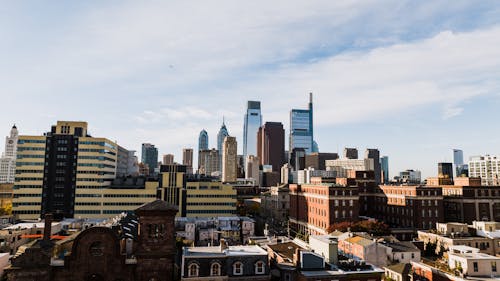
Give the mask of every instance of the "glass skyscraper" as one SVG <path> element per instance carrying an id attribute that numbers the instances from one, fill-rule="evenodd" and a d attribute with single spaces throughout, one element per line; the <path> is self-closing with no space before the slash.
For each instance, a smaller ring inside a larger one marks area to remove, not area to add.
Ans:
<path id="1" fill-rule="evenodd" d="M 289 151 L 293 151 L 294 148 L 303 148 L 306 154 L 309 154 L 313 152 L 313 114 L 312 93 L 310 93 L 309 100 L 309 108 L 305 110 L 303 109 L 292 109 L 290 113 L 290 126 L 289 147 Z"/>
<path id="2" fill-rule="evenodd" d="M 464 171 L 465 166 L 464 165 L 463 155 L 463 151 L 459 149 L 453 149 L 453 163 L 455 167 L 455 176 L 458 177 L 462 175 Z"/>
<path id="3" fill-rule="evenodd" d="M 204 129 L 200 132 L 199 136 L 199 140 L 198 141 L 199 145 L 198 147 L 198 151 L 204 150 L 208 150 L 209 146 L 209 142 L 208 135 L 207 131 L 205 131 Z"/>
<path id="4" fill-rule="evenodd" d="M 154 170 L 158 167 L 158 150 L 153 144 L 147 143 L 143 143 L 142 146 L 141 162 L 148 165 L 150 175 L 154 174 Z"/>
<path id="5" fill-rule="evenodd" d="M 245 114 L 243 134 L 243 159 L 247 159 L 247 155 L 257 155 L 257 134 L 259 129 L 262 125 L 261 106 L 259 101 L 248 101 L 247 108 L 247 113 Z"/>
<path id="6" fill-rule="evenodd" d="M 383 175 L 383 181 L 386 185 L 389 181 L 389 157 L 387 156 L 382 156 L 380 159 L 380 163 Z"/>

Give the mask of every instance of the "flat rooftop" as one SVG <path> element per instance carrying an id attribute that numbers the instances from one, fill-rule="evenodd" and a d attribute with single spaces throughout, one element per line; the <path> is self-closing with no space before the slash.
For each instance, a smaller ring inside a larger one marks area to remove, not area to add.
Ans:
<path id="1" fill-rule="evenodd" d="M 185 248 L 184 256 L 189 257 L 213 257 L 218 256 L 216 257 L 229 256 L 248 256 L 263 255 L 267 256 L 267 252 L 259 246 L 254 245 L 250 246 L 230 246 L 226 249 L 222 251 L 221 250 L 220 246 L 202 247 L 191 247 Z"/>

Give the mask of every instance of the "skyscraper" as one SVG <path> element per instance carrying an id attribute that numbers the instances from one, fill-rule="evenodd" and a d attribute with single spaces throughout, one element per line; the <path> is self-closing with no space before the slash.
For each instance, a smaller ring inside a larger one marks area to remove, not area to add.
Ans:
<path id="1" fill-rule="evenodd" d="M 343 158 L 352 159 L 358 159 L 358 152 L 357 148 L 346 148 L 348 147 L 344 148 L 343 157 Z"/>
<path id="2" fill-rule="evenodd" d="M 215 149 L 210 149 L 212 150 L 201 150 L 199 154 L 199 163 L 198 172 L 199 174 L 208 175 L 212 175 L 212 173 L 220 171 L 219 160 L 219 151 Z"/>
<path id="3" fill-rule="evenodd" d="M 165 165 L 170 165 L 174 164 L 174 155 L 172 154 L 167 154 L 163 155 L 163 157 L 162 164 Z"/>
<path id="4" fill-rule="evenodd" d="M 389 181 L 389 157 L 387 156 L 382 156 L 380 159 L 381 167 L 383 174 L 383 180 L 386 185 Z"/>
<path id="5" fill-rule="evenodd" d="M 208 150 L 209 144 L 209 140 L 207 131 L 205 131 L 204 129 L 200 132 L 198 142 L 198 151 L 203 150 Z"/>
<path id="6" fill-rule="evenodd" d="M 438 177 L 441 178 L 447 178 L 451 180 L 453 180 L 453 172 L 452 163 L 442 162 L 440 163 L 438 163 Z"/>
<path id="7" fill-rule="evenodd" d="M 282 123 L 278 122 L 267 122 L 259 128 L 257 136 L 257 155 L 260 160 L 261 165 L 272 165 L 272 171 L 280 173 L 282 165 L 285 163 L 285 157 L 284 153 L 285 143 L 285 132 Z"/>
<path id="8" fill-rule="evenodd" d="M 245 115 L 244 123 L 243 136 L 243 156 L 245 160 L 248 155 L 256 155 L 257 151 L 257 133 L 259 129 L 262 125 L 261 106 L 260 101 L 248 101 L 247 106 L 247 111 Z"/>
<path id="9" fill-rule="evenodd" d="M 219 167 L 222 167 L 222 148 L 225 137 L 229 136 L 229 134 L 225 124 L 224 119 L 221 127 L 217 135 L 217 149 L 219 152 Z"/>
<path id="10" fill-rule="evenodd" d="M 486 155 L 482 156 L 474 156 L 470 157 L 468 164 L 469 174 L 470 177 L 481 177 L 481 184 L 486 186 L 499 185 L 500 183 L 500 157 L 491 155 Z"/>
<path id="11" fill-rule="evenodd" d="M 380 153 L 378 149 L 366 149 L 365 156 L 365 158 L 369 159 L 373 159 L 374 166 L 375 180 L 376 184 L 380 184 L 381 182 L 381 172 L 380 157 Z"/>
<path id="12" fill-rule="evenodd" d="M 227 136 L 224 140 L 222 150 L 223 151 L 222 156 L 222 182 L 236 182 L 237 178 L 237 143 L 235 137 Z"/>
<path id="13" fill-rule="evenodd" d="M 192 174 L 193 172 L 193 149 L 191 148 L 186 148 L 184 149 L 183 150 L 183 160 L 182 164 L 186 166 L 186 170 L 187 174 Z"/>
<path id="14" fill-rule="evenodd" d="M 147 165 L 148 165 L 150 175 L 154 174 L 154 170 L 158 167 L 158 151 L 156 147 L 152 144 L 148 143 L 143 143 L 142 146 L 141 162 Z"/>
<path id="15" fill-rule="evenodd" d="M 0 183 L 14 183 L 15 175 L 16 161 L 16 157 L 18 138 L 18 131 L 15 125 L 10 129 L 10 135 L 6 137 L 5 144 L 5 150 L 0 159 Z"/>
<path id="16" fill-rule="evenodd" d="M 462 175 L 464 167 L 463 155 L 463 151 L 458 149 L 453 149 L 453 163 L 455 167 L 455 176 L 458 177 L 461 175 Z"/>
<path id="17" fill-rule="evenodd" d="M 290 113 L 290 122 L 289 151 L 293 151 L 293 149 L 298 148 L 303 148 L 306 154 L 310 154 L 313 150 L 313 112 L 312 93 L 310 93 L 309 98 L 309 106 L 307 110 L 299 109 L 292 109 Z"/>

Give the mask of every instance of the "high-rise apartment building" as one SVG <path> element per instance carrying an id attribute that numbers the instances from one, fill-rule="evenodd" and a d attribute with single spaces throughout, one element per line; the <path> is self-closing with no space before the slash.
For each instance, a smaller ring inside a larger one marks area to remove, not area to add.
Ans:
<path id="1" fill-rule="evenodd" d="M 117 177 L 135 176 L 139 176 L 139 168 L 137 156 L 135 156 L 135 151 L 126 149 L 118 144 L 117 167 L 117 171 L 116 173 Z"/>
<path id="2" fill-rule="evenodd" d="M 223 122 L 221 127 L 217 135 L 217 149 L 219 152 L 219 167 L 222 167 L 222 160 L 223 144 L 226 137 L 230 135 L 229 134 L 223 118 Z"/>
<path id="3" fill-rule="evenodd" d="M 143 143 L 142 146 L 141 162 L 146 164 L 147 166 L 148 164 L 150 174 L 154 174 L 155 170 L 158 166 L 158 150 L 153 144 L 147 143 Z"/>
<path id="4" fill-rule="evenodd" d="M 313 152 L 313 113 L 312 92 L 309 95 L 309 102 L 308 109 L 305 110 L 301 109 L 292 109 L 290 113 L 290 126 L 289 147 L 289 151 L 292 151 L 296 148 L 303 148 L 306 154 Z"/>
<path id="5" fill-rule="evenodd" d="M 453 180 L 453 167 L 452 163 L 444 162 L 440 162 L 442 163 L 438 163 L 438 177 L 441 178 L 446 178 L 452 180 Z"/>
<path id="6" fill-rule="evenodd" d="M 257 155 L 257 133 L 262 124 L 261 106 L 260 101 L 248 101 L 247 106 L 247 111 L 245 115 L 244 123 L 243 136 L 243 156 L 245 160 L 248 155 Z"/>
<path id="7" fill-rule="evenodd" d="M 15 125 L 11 128 L 10 135 L 6 137 L 5 144 L 5 150 L 0 159 L 0 183 L 14 183 L 15 172 L 16 164 L 16 156 L 18 140 L 18 131 Z"/>
<path id="8" fill-rule="evenodd" d="M 199 166 L 198 173 L 204 175 L 211 175 L 214 173 L 222 171 L 219 165 L 219 151 L 215 149 L 210 149 L 212 150 L 201 150 L 199 153 Z"/>
<path id="9" fill-rule="evenodd" d="M 186 166 L 187 168 L 187 172 L 188 174 L 192 174 L 193 172 L 193 149 L 191 148 L 187 148 L 183 149 L 183 160 L 182 164 Z"/>
<path id="10" fill-rule="evenodd" d="M 500 185 L 500 179 L 499 181 L 500 173 L 500 158 L 496 156 L 484 155 L 486 156 L 474 156 L 470 158 L 468 166 L 469 166 L 469 177 L 481 177 L 481 184 L 485 186 Z"/>
<path id="11" fill-rule="evenodd" d="M 282 123 L 278 122 L 266 122 L 263 126 L 259 128 L 257 136 L 257 155 L 260 160 L 261 165 L 272 165 L 272 171 L 280 173 L 282 165 L 286 162 L 284 153 L 285 143 L 285 132 Z"/>
<path id="12" fill-rule="evenodd" d="M 380 163 L 383 175 L 383 181 L 386 185 L 389 181 L 389 157 L 387 156 L 382 156 L 380 159 Z"/>
<path id="13" fill-rule="evenodd" d="M 343 153 L 343 158 L 350 159 L 358 159 L 358 149 L 356 148 L 349 148 L 345 147 Z"/>
<path id="14" fill-rule="evenodd" d="M 375 180 L 376 184 L 380 184 L 381 182 L 381 173 L 380 157 L 380 153 L 378 149 L 366 149 L 365 155 L 365 159 L 373 159 L 375 176 Z"/>
<path id="15" fill-rule="evenodd" d="M 174 155 L 172 154 L 165 154 L 164 156 L 163 154 L 163 159 L 162 164 L 165 165 L 170 165 L 174 164 Z"/>
<path id="16" fill-rule="evenodd" d="M 222 182 L 236 182 L 237 178 L 237 143 L 235 137 L 227 136 L 224 140 L 222 150 L 223 148 L 222 157 Z"/>

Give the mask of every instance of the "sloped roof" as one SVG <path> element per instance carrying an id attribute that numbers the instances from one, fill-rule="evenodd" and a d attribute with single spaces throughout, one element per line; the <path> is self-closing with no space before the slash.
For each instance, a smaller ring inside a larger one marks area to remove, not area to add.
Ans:
<path id="1" fill-rule="evenodd" d="M 136 211 L 177 211 L 178 207 L 167 202 L 163 200 L 157 199 L 157 200 L 147 203 L 143 204 L 143 205 L 136 209 Z"/>
<path id="2" fill-rule="evenodd" d="M 370 245 L 374 243 L 374 241 L 358 236 L 354 237 L 353 237 L 346 239 L 347 242 L 360 245 L 362 246 L 366 246 Z"/>
<path id="3" fill-rule="evenodd" d="M 391 271 L 395 272 L 404 276 L 408 274 L 409 273 L 411 268 L 411 264 L 405 263 L 400 263 L 384 267 L 388 269 Z"/>

